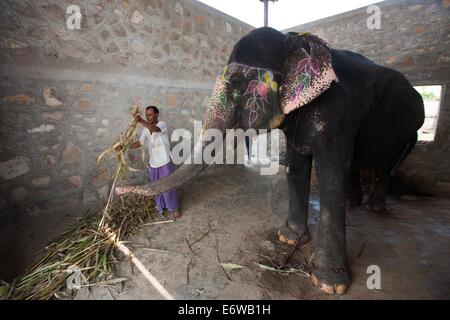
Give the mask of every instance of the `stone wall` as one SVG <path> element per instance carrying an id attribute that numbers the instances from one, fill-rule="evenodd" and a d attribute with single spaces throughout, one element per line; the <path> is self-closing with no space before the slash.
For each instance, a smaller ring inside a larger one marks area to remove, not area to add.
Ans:
<path id="1" fill-rule="evenodd" d="M 136 103 L 143 107 L 153 104 L 159 107 L 161 118 L 167 121 L 170 129 L 181 127 L 192 130 L 194 120 L 201 120 L 217 74 L 226 62 L 235 42 L 253 28 L 195 0 L 16 0 L 0 1 L 0 261 L 0 279 L 12 280 L 39 257 L 39 251 L 50 241 L 75 224 L 88 208 L 97 208 L 106 200 L 111 184 L 110 178 L 114 160 L 99 168 L 95 165 L 97 156 L 114 141 L 130 122 L 130 107 Z M 69 30 L 66 26 L 68 5 L 79 5 L 82 15 L 81 30 Z M 147 176 L 144 172 L 129 174 L 130 183 L 144 183 Z M 136 159 L 132 166 L 144 169 L 143 163 Z"/>
<path id="2" fill-rule="evenodd" d="M 367 8 L 363 8 L 298 26 L 284 31 L 312 32 L 326 39 L 334 48 L 351 50 L 362 54 L 378 63 L 388 66 L 403 72 L 413 85 L 431 85 L 438 84 L 443 86 L 440 111 L 435 141 L 426 143 L 419 143 L 400 168 L 398 174 L 424 192 L 446 195 L 450 194 L 450 34 L 450 0 L 388 0 L 377 4 L 381 10 L 381 30 L 370 30 L 367 26 L 367 20 L 372 14 L 367 13 Z"/>
<path id="3" fill-rule="evenodd" d="M 85 208 L 101 203 L 108 193 L 113 162 L 102 168 L 96 168 L 95 158 L 129 125 L 131 104 L 136 103 L 142 106 L 153 104 L 160 108 L 162 118 L 172 127 L 192 129 L 194 120 L 201 120 L 217 73 L 226 62 L 235 42 L 243 35 L 250 31 L 252 27 L 194 0 L 119 0 L 29 1 L 1 1 L 0 6 L 0 179 L 0 220 L 32 216 L 43 217 L 51 213 L 63 214 L 74 210 L 82 214 Z M 82 17 L 80 30 L 69 30 L 66 26 L 66 8 L 73 4 L 80 6 Z M 132 181 L 145 182 L 145 174 L 133 174 Z"/>

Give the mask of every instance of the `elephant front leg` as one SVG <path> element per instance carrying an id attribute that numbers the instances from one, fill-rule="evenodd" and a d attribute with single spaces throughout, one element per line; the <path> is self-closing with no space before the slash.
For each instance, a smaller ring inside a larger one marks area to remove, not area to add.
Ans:
<path id="1" fill-rule="evenodd" d="M 320 218 L 317 233 L 317 240 L 315 244 L 313 268 L 311 277 L 313 284 L 319 287 L 323 291 L 329 294 L 341 294 L 345 293 L 350 283 L 350 276 L 346 264 L 346 246 L 345 223 L 345 183 L 344 178 L 345 172 L 343 159 L 336 155 L 339 153 L 327 152 L 323 156 L 316 159 L 320 194 Z"/>
<path id="2" fill-rule="evenodd" d="M 288 188 L 289 206 L 289 213 L 285 225 L 282 226 L 278 232 L 279 239 L 280 241 L 289 245 L 302 245 L 310 240 L 310 235 L 307 227 L 310 186 L 310 181 L 312 160 L 312 156 L 304 156 L 299 154 L 291 149 L 292 150 L 288 150 L 289 158 L 288 162 L 289 164 L 287 175 Z"/>

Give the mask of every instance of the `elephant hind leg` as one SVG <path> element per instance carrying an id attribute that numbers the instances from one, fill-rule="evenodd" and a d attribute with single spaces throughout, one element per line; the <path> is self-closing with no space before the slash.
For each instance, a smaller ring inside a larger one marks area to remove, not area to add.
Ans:
<path id="1" fill-rule="evenodd" d="M 388 184 L 390 176 L 387 172 L 374 172 L 372 180 L 372 184 L 368 200 L 365 202 L 364 207 L 366 210 L 371 212 L 386 213 L 385 201 L 387 189 Z"/>
<path id="2" fill-rule="evenodd" d="M 307 243 L 310 239 L 310 235 L 307 227 L 299 229 L 298 226 L 289 224 L 289 221 L 286 221 L 286 225 L 281 227 L 278 232 L 278 237 L 280 242 L 285 243 L 291 246 L 301 246 Z"/>
<path id="3" fill-rule="evenodd" d="M 414 147 L 417 141 L 417 133 L 396 156 L 381 170 L 375 172 L 373 176 L 372 185 L 368 201 L 365 204 L 366 210 L 375 212 L 386 213 L 385 200 L 390 177 L 393 175 L 398 168 Z"/>
<path id="4" fill-rule="evenodd" d="M 350 203 L 351 207 L 359 206 L 362 204 L 363 198 L 363 194 L 360 182 L 360 174 L 359 170 L 354 170 L 351 172 L 350 183 L 349 194 L 348 196 L 350 200 Z"/>

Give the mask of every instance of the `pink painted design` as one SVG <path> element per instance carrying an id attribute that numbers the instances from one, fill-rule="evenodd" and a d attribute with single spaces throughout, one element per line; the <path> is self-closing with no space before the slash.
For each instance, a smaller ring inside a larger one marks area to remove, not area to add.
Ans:
<path id="1" fill-rule="evenodd" d="M 216 119 L 225 121 L 226 115 L 233 112 L 236 107 L 236 98 L 228 96 L 224 94 L 229 83 L 230 75 L 240 73 L 244 75 L 249 82 L 245 91 L 241 96 L 246 96 L 246 106 L 243 108 L 249 110 L 249 127 L 253 126 L 259 118 L 259 112 L 265 112 L 264 106 L 271 99 L 271 95 L 278 93 L 278 84 L 274 79 L 274 73 L 280 74 L 271 70 L 258 68 L 240 64 L 232 63 L 224 68 L 216 82 L 211 101 L 211 106 L 208 110 L 206 119 L 212 121 Z M 256 77 L 251 80 L 254 75 Z M 229 102 L 235 102 L 230 104 Z"/>
<path id="2" fill-rule="evenodd" d="M 264 104 L 264 102 L 262 99 L 255 96 L 250 97 L 252 98 L 247 99 L 245 109 L 249 109 L 249 117 L 248 121 L 249 127 L 252 127 L 253 125 L 257 120 L 259 116 L 259 111 L 263 108 Z"/>
<path id="3" fill-rule="evenodd" d="M 300 95 L 303 91 L 305 87 L 305 86 L 302 82 L 297 88 L 295 92 L 295 97 L 300 96 Z"/>
<path id="4" fill-rule="evenodd" d="M 248 67 L 244 67 L 243 72 L 245 77 L 248 77 L 250 72 L 252 69 L 253 68 Z"/>
<path id="5" fill-rule="evenodd" d="M 320 67 L 319 63 L 316 58 L 311 57 L 306 53 L 308 56 L 299 61 L 296 68 L 297 72 L 302 73 L 306 73 L 310 75 L 314 74 L 318 76 L 320 75 Z"/>
<path id="6" fill-rule="evenodd" d="M 258 115 L 259 107 L 256 108 L 255 105 L 252 105 L 251 109 L 250 107 L 249 120 L 249 127 L 252 127 L 254 123 L 255 123 L 258 118 L 259 114 Z"/>
<path id="7" fill-rule="evenodd" d="M 316 36 L 309 34 L 299 34 L 299 40 L 300 50 L 296 51 L 289 63 L 288 71 L 284 78 L 283 88 L 281 92 L 281 105 L 283 113 L 286 114 L 298 108 L 307 104 L 319 96 L 331 86 L 332 82 L 337 79 L 336 75 L 332 67 L 332 61 L 330 49 L 327 43 Z M 308 42 L 311 49 L 309 53 L 305 50 L 303 42 Z"/>
<path id="8" fill-rule="evenodd" d="M 263 104 L 268 102 L 267 96 L 268 90 L 266 83 L 262 81 L 258 80 L 252 80 L 249 84 L 246 91 L 245 91 L 244 95 L 251 95 L 251 97 L 247 100 L 247 104 L 246 108 L 250 108 L 249 117 L 249 127 L 253 127 L 254 124 L 257 120 L 259 116 L 259 112 Z"/>
<path id="9" fill-rule="evenodd" d="M 316 82 L 307 87 L 302 88 L 301 94 L 296 94 L 297 91 L 294 91 L 295 93 L 293 98 L 285 95 L 281 98 L 283 99 L 282 106 L 282 110 L 285 115 L 296 109 L 312 101 L 331 86 L 332 82 L 337 79 L 336 75 L 333 69 L 327 66 L 322 73 L 320 79 L 321 83 Z M 300 90 L 297 87 L 296 90 Z"/>
<path id="10" fill-rule="evenodd" d="M 260 98 L 266 102 L 268 102 L 267 98 L 267 94 L 268 90 L 266 83 L 263 82 L 258 80 L 251 80 L 249 84 L 244 94 L 244 95 L 251 94 L 253 95 L 255 99 L 259 97 Z"/>

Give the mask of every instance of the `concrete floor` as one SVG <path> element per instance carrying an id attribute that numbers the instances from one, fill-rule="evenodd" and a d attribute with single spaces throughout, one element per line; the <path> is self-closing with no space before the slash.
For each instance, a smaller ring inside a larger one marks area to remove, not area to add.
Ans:
<path id="1" fill-rule="evenodd" d="M 261 176 L 256 168 L 246 168 L 242 166 L 223 166 L 210 168 L 198 179 L 179 191 L 184 216 L 179 222 L 142 227 L 133 237 L 128 245 L 139 260 L 175 299 L 429 299 L 450 298 L 450 200 L 425 197 L 405 196 L 387 199 L 387 206 L 391 214 L 383 216 L 356 208 L 347 211 L 347 242 L 348 260 L 353 282 L 347 294 L 342 296 L 329 296 L 322 293 L 312 285 L 310 279 L 300 274 L 279 274 L 259 268 L 258 263 L 269 265 L 271 261 L 280 261 L 289 248 L 277 242 L 276 231 L 284 222 L 287 214 L 286 181 L 283 171 L 273 176 Z M 110 287 L 95 287 L 78 291 L 76 299 L 163 299 L 160 294 L 132 264 L 124 255 L 117 266 L 117 276 L 129 278 L 126 282 Z M 369 265 L 379 265 L 381 272 L 381 290 L 369 290 L 365 284 L 369 275 L 366 271 Z M 318 219 L 319 200 L 316 192 L 312 193 L 310 204 L 310 229 L 314 239 Z M 311 243 L 294 254 L 291 265 L 296 266 L 307 261 L 312 251 Z M 225 272 L 218 262 L 240 264 L 243 268 Z"/>

